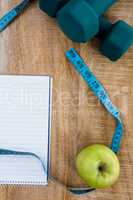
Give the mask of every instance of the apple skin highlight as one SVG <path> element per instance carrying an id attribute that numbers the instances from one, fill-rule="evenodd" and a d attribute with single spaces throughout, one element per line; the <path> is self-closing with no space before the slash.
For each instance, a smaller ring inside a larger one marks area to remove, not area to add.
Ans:
<path id="1" fill-rule="evenodd" d="M 104 145 L 99 144 L 95 144 L 85 148 L 82 150 L 80 152 L 77 156 L 76 161 L 76 165 L 77 171 L 79 175 L 82 179 L 88 186 L 96 188 L 96 189 L 101 188 L 107 188 L 111 186 L 118 180 L 120 172 L 120 164 L 118 159 L 116 155 L 111 149 Z"/>

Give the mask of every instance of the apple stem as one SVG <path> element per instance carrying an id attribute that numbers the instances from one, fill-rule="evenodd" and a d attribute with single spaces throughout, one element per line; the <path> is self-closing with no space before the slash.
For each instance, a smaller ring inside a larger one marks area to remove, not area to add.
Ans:
<path id="1" fill-rule="evenodd" d="M 107 164 L 104 163 L 100 164 L 100 165 L 98 169 L 100 169 L 98 170 L 102 172 L 106 171 L 106 165 Z"/>

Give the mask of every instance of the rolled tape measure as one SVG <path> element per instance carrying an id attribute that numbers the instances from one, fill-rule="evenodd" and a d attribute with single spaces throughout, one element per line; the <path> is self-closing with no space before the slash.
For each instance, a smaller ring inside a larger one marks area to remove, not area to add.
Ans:
<path id="1" fill-rule="evenodd" d="M 98 81 L 94 75 L 90 70 L 88 66 L 85 64 L 83 60 L 73 48 L 66 52 L 66 55 L 69 60 L 74 66 L 75 68 L 81 75 L 86 82 L 87 84 L 98 98 L 110 114 L 115 118 L 117 122 L 117 126 L 112 140 L 111 149 L 117 154 L 120 149 L 120 143 L 122 138 L 123 132 L 123 126 L 122 122 L 120 118 L 120 114 L 118 110 L 113 104 L 110 99 L 107 93 L 100 82 Z M 31 156 L 38 160 L 41 164 L 43 169 L 43 171 L 46 175 L 48 174 L 48 170 L 45 166 L 45 164 L 41 158 L 37 155 L 32 152 L 25 152 L 17 151 L 6 149 L 0 149 L 0 155 L 10 155 L 14 156 L 18 155 L 23 156 Z M 77 188 L 69 187 L 60 182 L 60 181 L 49 175 L 49 179 L 50 179 L 54 181 L 59 184 L 60 184 L 66 188 L 67 188 L 67 190 L 76 195 L 82 195 L 92 191 L 96 189 L 92 188 L 88 188 L 90 187 L 84 188 Z"/>
<path id="2" fill-rule="evenodd" d="M 0 20 L 0 32 L 1 32 L 15 19 L 28 5 L 31 1 L 32 0 L 24 0 L 16 6 L 5 14 Z"/>

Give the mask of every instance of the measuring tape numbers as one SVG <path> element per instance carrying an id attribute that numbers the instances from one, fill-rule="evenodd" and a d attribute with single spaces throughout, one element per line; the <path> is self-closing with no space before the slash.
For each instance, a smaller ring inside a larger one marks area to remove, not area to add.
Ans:
<path id="1" fill-rule="evenodd" d="M 71 48 L 67 53 L 66 51 L 66 55 L 69 60 L 74 66 L 75 68 L 83 78 L 86 82 L 95 95 L 110 114 L 116 119 L 117 123 L 117 124 L 114 135 L 113 136 L 111 147 L 112 150 L 117 154 L 120 149 L 120 145 L 123 134 L 123 126 L 122 121 L 120 117 L 120 113 L 116 106 L 114 106 L 107 92 L 104 88 L 102 84 L 99 82 L 95 76 L 88 67 L 83 60 L 79 55 L 74 48 Z"/>

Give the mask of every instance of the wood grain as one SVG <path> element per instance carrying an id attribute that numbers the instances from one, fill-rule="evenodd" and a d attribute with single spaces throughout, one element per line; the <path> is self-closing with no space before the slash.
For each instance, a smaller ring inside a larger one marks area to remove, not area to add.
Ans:
<path id="1" fill-rule="evenodd" d="M 72 43 L 58 28 L 54 19 L 52 19 L 38 9 L 36 2 L 34 2 L 25 12 L 0 35 L 0 74 L 50 74 L 53 78 L 53 106 L 52 129 L 51 160 L 51 174 L 66 184 L 74 186 L 81 185 L 82 183 L 75 171 L 74 163 L 76 154 L 81 148 L 94 143 L 110 144 L 115 127 L 115 122 L 109 114 L 103 108 L 81 78 L 65 58 L 64 51 L 74 47 L 91 67 L 92 70 L 108 91 L 113 101 L 119 108 L 123 116 L 125 127 L 125 133 L 119 158 L 121 163 L 121 175 L 118 183 L 111 188 L 106 190 L 98 190 L 82 197 L 76 197 L 69 193 L 61 186 L 50 181 L 48 187 L 22 187 L 12 186 L 0 187 L 0 200 L 22 200 L 26 199 L 31 200 L 52 200 L 56 199 L 61 200 L 76 200 L 74 199 L 91 200 L 133 200 L 133 47 L 128 52 L 122 59 L 115 63 L 111 62 L 100 54 L 98 50 L 98 42 L 94 40 L 87 44 L 80 44 Z M 120 0 L 108 13 L 109 18 L 113 21 L 119 18 L 126 20 L 133 25 L 133 0 Z M 0 15 L 20 1 L 17 0 L 10 1 L 0 1 Z"/>

